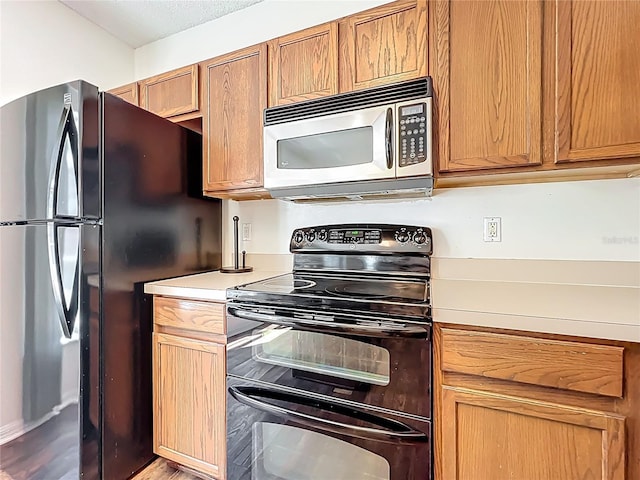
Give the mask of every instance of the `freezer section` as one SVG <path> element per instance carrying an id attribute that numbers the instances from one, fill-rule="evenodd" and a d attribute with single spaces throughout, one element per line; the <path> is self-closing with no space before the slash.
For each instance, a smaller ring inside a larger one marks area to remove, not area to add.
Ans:
<path id="1" fill-rule="evenodd" d="M 98 111 L 97 88 L 84 82 L 78 81 L 40 91 L 14 101 L 0 108 L 0 208 L 0 223 L 19 222 L 50 219 L 56 216 L 63 218 L 96 218 L 100 217 L 99 202 Z"/>

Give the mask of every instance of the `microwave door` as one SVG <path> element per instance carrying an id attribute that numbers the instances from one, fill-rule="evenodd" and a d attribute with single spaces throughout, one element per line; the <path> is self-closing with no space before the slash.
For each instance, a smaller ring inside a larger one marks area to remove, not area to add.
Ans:
<path id="1" fill-rule="evenodd" d="M 395 108 L 383 106 L 266 126 L 264 132 L 265 188 L 279 188 L 350 181 L 375 180 L 395 177 L 393 154 L 395 143 L 393 129 Z"/>

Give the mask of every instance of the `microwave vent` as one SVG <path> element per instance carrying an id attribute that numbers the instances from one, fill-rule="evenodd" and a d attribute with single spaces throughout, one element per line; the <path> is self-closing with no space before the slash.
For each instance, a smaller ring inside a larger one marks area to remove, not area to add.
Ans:
<path id="1" fill-rule="evenodd" d="M 267 108 L 264 112 L 264 122 L 265 126 L 348 111 L 381 105 L 392 104 L 416 98 L 432 97 L 432 85 L 431 76 L 418 79 L 370 89 L 335 95 L 328 97 L 296 103 L 289 105 Z"/>

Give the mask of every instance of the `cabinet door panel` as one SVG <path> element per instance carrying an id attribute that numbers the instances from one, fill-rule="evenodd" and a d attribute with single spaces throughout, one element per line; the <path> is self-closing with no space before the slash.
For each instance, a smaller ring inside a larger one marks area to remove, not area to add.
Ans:
<path id="1" fill-rule="evenodd" d="M 461 171 L 541 164 L 542 98 L 541 91 L 542 3 L 536 0 L 528 1 L 496 0 L 479 2 L 475 1 L 434 2 L 434 37 L 431 42 L 435 53 L 432 65 L 435 92 L 437 97 L 438 153 L 440 171 Z"/>
<path id="2" fill-rule="evenodd" d="M 271 42 L 269 55 L 271 69 L 269 86 L 271 106 L 287 104 L 299 101 L 317 98 L 337 93 L 338 76 L 337 63 L 337 22 L 332 22 L 278 38 Z"/>
<path id="3" fill-rule="evenodd" d="M 380 7 L 350 16 L 341 23 L 340 28 L 347 31 L 341 35 L 341 41 L 347 43 L 341 47 L 342 56 L 340 66 L 340 91 L 344 92 L 402 81 L 427 75 L 427 0 L 405 0 Z"/>
<path id="4" fill-rule="evenodd" d="M 204 142 L 205 148 L 204 171 L 204 191 L 212 191 L 262 187 L 263 154 L 262 129 L 262 113 L 266 107 L 267 85 L 267 46 L 263 44 L 220 57 L 204 64 L 206 85 L 207 107 L 204 116 Z"/>
<path id="5" fill-rule="evenodd" d="M 117 96 L 126 101 L 137 106 L 138 106 L 139 102 L 138 93 L 138 85 L 136 81 L 132 83 L 107 91 L 110 93 Z"/>
<path id="6" fill-rule="evenodd" d="M 557 162 L 636 157 L 640 155 L 640 50 L 637 45 L 638 33 L 640 22 L 640 1 L 557 1 L 557 65 L 556 103 L 557 115 Z"/>
<path id="7" fill-rule="evenodd" d="M 198 76 L 198 65 L 191 65 L 140 81 L 140 106 L 145 109 L 163 117 L 170 117 L 199 111 Z"/>
<path id="8" fill-rule="evenodd" d="M 226 461 L 225 402 L 225 354 L 223 345 L 163 334 L 153 334 L 154 349 L 154 451 L 159 455 L 207 474 L 220 478 L 224 475 Z"/>
<path id="9" fill-rule="evenodd" d="M 522 399 L 453 388 L 444 386 L 442 401 L 442 444 L 448 447 L 441 450 L 444 479 L 494 480 L 509 479 L 568 480 L 589 478 L 607 480 L 623 480 L 625 476 L 625 438 L 623 418 L 605 413 Z"/>

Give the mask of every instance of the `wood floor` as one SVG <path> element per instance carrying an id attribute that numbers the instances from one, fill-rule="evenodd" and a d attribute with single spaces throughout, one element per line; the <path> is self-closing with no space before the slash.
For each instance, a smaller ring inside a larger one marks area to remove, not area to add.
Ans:
<path id="1" fill-rule="evenodd" d="M 159 458 L 130 480 L 199 480 L 197 477 L 183 471 L 177 470 L 170 466 L 166 460 L 162 458 Z"/>

